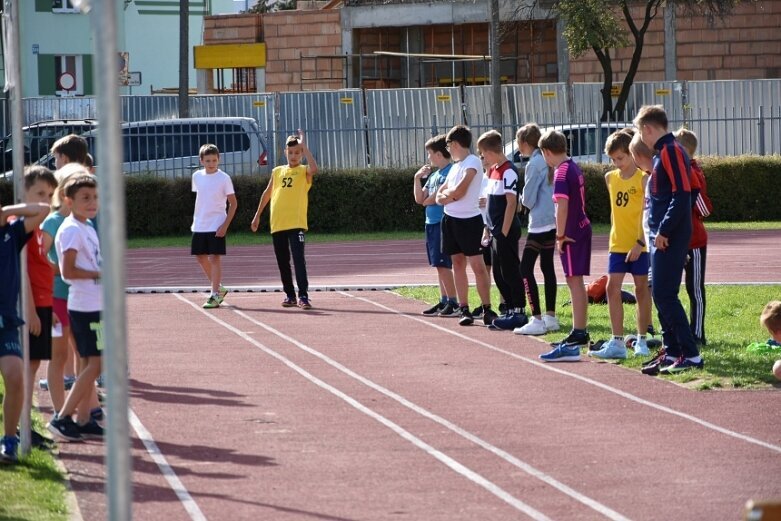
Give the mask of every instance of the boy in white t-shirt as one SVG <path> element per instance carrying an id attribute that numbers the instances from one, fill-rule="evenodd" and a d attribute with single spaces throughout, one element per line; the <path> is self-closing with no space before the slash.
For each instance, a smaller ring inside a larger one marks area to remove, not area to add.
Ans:
<path id="1" fill-rule="evenodd" d="M 463 326 L 470 325 L 475 321 L 468 305 L 468 282 L 466 267 L 468 261 L 475 276 L 476 287 L 481 300 L 484 324 L 490 325 L 497 316 L 491 309 L 490 292 L 490 278 L 483 259 L 481 247 L 484 225 L 479 206 L 482 181 L 482 166 L 480 160 L 470 152 L 472 134 L 466 126 L 456 125 L 448 133 L 446 137 L 447 148 L 455 162 L 446 181 L 437 193 L 436 202 L 444 207 L 444 216 L 442 222 L 442 252 L 451 256 L 461 318 L 458 323 Z"/>
<path id="2" fill-rule="evenodd" d="M 231 179 L 226 173 L 219 169 L 219 151 L 216 145 L 206 144 L 201 147 L 199 152 L 200 162 L 203 167 L 192 174 L 192 191 L 196 193 L 196 198 L 192 228 L 191 254 L 196 256 L 197 260 L 210 282 L 211 292 L 203 308 L 218 308 L 227 293 L 227 289 L 221 283 L 222 273 L 220 257 L 226 255 L 226 246 L 225 237 L 229 226 L 235 215 L 237 208 L 237 201 Z"/>
<path id="3" fill-rule="evenodd" d="M 59 439 L 67 441 L 76 441 L 86 438 L 103 438 L 103 428 L 88 414 L 79 414 L 78 424 L 70 417 L 76 410 L 89 412 L 91 394 L 94 389 L 94 383 L 101 373 L 101 356 L 104 348 L 101 315 L 102 308 L 101 261 L 100 246 L 97 233 L 88 220 L 94 219 L 98 211 L 98 199 L 96 177 L 86 174 L 71 176 L 64 184 L 62 192 L 70 212 L 57 232 L 54 242 L 58 256 L 60 272 L 64 281 L 70 285 L 67 304 L 71 328 L 79 354 L 84 361 L 83 367 L 62 407 L 48 425 L 48 429 Z"/>

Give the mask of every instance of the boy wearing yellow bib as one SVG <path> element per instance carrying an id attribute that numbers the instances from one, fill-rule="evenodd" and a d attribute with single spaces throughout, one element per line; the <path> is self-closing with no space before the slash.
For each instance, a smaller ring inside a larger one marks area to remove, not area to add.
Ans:
<path id="1" fill-rule="evenodd" d="M 645 199 L 646 174 L 635 165 L 629 150 L 632 137 L 630 132 L 623 130 L 612 134 L 607 139 L 605 151 L 617 169 L 608 172 L 605 176 L 611 203 L 611 229 L 609 239 L 609 251 L 607 296 L 613 337 L 600 350 L 588 352 L 590 356 L 606 359 L 623 359 L 628 355 L 623 335 L 623 306 L 621 290 L 625 274 L 632 273 L 637 299 L 637 341 L 634 349 L 636 357 L 649 355 L 646 336 L 651 319 L 651 303 L 648 282 L 649 257 L 643 227 L 643 214 Z"/>
<path id="2" fill-rule="evenodd" d="M 252 232 L 257 232 L 261 213 L 270 201 L 270 226 L 274 249 L 286 298 L 282 303 L 282 307 L 299 307 L 303 309 L 311 309 L 308 293 L 308 280 L 304 255 L 305 233 L 307 229 L 308 193 L 312 184 L 312 180 L 318 169 L 314 158 L 305 143 L 303 133 L 300 129 L 297 135 L 289 136 L 286 141 L 285 152 L 288 164 L 274 168 L 268 184 L 261 197 L 257 211 L 251 223 Z M 292 254 L 299 297 L 297 302 L 290 264 Z M 307 164 L 302 164 L 302 158 L 306 159 Z"/>

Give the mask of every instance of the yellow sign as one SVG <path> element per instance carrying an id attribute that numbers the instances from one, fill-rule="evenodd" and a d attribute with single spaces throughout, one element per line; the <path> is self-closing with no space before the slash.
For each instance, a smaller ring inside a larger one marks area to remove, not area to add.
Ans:
<path id="1" fill-rule="evenodd" d="M 655 93 L 656 93 L 657 96 L 665 96 L 670 95 L 671 92 L 670 89 L 656 89 Z"/>
<path id="2" fill-rule="evenodd" d="M 241 68 L 256 68 L 265 67 L 266 63 L 266 47 L 264 43 L 254 43 L 250 44 L 232 44 L 202 45 L 193 47 L 194 55 L 194 63 L 196 69 L 218 69 Z"/>
<path id="3" fill-rule="evenodd" d="M 552 98 L 556 97 L 556 92 L 554 91 L 543 91 L 541 94 L 543 98 Z"/>
<path id="4" fill-rule="evenodd" d="M 353 104 L 353 98 L 351 97 L 343 97 L 339 99 L 342 104 L 350 105 Z"/>
<path id="5" fill-rule="evenodd" d="M 449 95 L 437 95 L 437 99 L 438 101 L 447 102 L 451 101 L 451 96 Z"/>
<path id="6" fill-rule="evenodd" d="M 617 97 L 620 95 L 621 87 L 620 85 L 613 85 L 611 88 L 611 96 L 613 97 Z"/>
<path id="7" fill-rule="evenodd" d="M 254 101 L 253 104 L 253 106 L 258 107 L 264 107 L 266 106 L 266 102 L 264 101 Z"/>

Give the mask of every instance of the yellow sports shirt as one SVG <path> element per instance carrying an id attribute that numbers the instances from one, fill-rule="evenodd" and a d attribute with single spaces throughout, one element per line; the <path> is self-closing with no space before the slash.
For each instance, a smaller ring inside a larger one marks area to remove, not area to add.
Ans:
<path id="1" fill-rule="evenodd" d="M 611 229 L 609 239 L 609 253 L 628 253 L 637 243 L 638 238 L 644 241 L 642 222 L 645 199 L 643 178 L 645 174 L 638 168 L 630 179 L 623 179 L 620 174 L 620 170 L 616 169 L 607 173 L 606 177 L 611 204 Z M 642 251 L 648 251 L 645 246 Z"/>
<path id="2" fill-rule="evenodd" d="M 308 192 L 311 187 L 311 182 L 307 178 L 307 165 L 302 165 L 292 168 L 287 165 L 274 168 L 272 172 L 273 188 L 270 203 L 270 225 L 271 233 L 294 229 L 300 229 L 307 230 Z"/>

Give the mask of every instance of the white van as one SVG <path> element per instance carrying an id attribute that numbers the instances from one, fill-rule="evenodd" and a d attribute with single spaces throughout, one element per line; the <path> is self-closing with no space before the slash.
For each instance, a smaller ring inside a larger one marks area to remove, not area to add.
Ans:
<path id="1" fill-rule="evenodd" d="M 220 168 L 230 175 L 249 175 L 269 172 L 267 149 L 256 122 L 253 118 L 237 117 L 203 117 L 197 118 L 149 120 L 122 124 L 123 149 L 122 170 L 127 175 L 151 175 L 168 178 L 189 177 L 193 171 L 201 168 L 198 154 L 201 146 L 208 143 L 215 144 L 220 151 Z M 100 131 L 95 129 L 82 135 L 87 140 L 90 151 L 97 160 L 95 143 Z M 50 154 L 37 163 L 46 165 L 53 169 L 53 158 Z"/>

